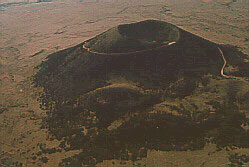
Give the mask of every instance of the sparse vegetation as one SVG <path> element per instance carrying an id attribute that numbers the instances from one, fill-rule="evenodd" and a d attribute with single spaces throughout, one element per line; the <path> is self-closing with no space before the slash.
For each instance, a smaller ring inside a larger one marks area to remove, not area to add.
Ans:
<path id="1" fill-rule="evenodd" d="M 8 108 L 0 108 L 0 114 L 1 114 L 6 111 L 8 111 Z"/>
<path id="2" fill-rule="evenodd" d="M 230 162 L 229 167 L 243 167 L 244 165 L 244 163 L 248 163 L 249 161 L 249 156 L 245 154 L 240 155 L 237 153 L 233 153 L 235 154 L 230 154 L 229 159 Z"/>
<path id="3" fill-rule="evenodd" d="M 47 163 L 49 159 L 47 157 L 43 157 L 40 159 L 43 163 Z"/>

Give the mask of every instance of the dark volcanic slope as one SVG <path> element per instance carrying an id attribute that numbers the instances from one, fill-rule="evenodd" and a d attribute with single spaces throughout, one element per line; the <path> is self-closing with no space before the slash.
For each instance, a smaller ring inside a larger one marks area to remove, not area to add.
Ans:
<path id="1" fill-rule="evenodd" d="M 174 26 L 168 23 L 153 20 L 149 20 L 128 25 L 122 25 L 114 28 L 86 42 L 86 46 L 93 50 L 101 52 L 121 52 L 141 50 L 145 48 L 158 46 L 175 40 L 175 44 L 155 50 L 134 54 L 127 54 L 115 56 L 109 55 L 95 55 L 82 48 L 82 43 L 76 46 L 53 54 L 48 57 L 48 61 L 42 63 L 39 71 L 35 77 L 37 84 L 43 87 L 56 96 L 69 97 L 75 97 L 100 87 L 106 85 L 111 76 L 118 77 L 123 77 L 130 81 L 135 82 L 145 89 L 160 89 L 165 90 L 168 86 L 168 84 L 177 80 L 183 76 L 187 77 L 196 78 L 208 73 L 215 74 L 219 74 L 223 62 L 218 50 L 217 45 L 185 31 Z M 136 39 L 135 44 L 130 45 L 130 39 Z M 117 33 L 121 37 L 117 40 Z M 156 45 L 152 44 L 155 39 Z M 153 31 L 153 28 L 160 31 Z"/>
<path id="2" fill-rule="evenodd" d="M 40 96 L 41 106 L 49 110 L 47 119 L 43 121 L 55 138 L 65 140 L 60 144 L 61 148 L 65 148 L 65 142 L 73 149 L 83 150 L 79 155 L 63 160 L 60 166 L 77 166 L 86 165 L 93 166 L 97 163 L 109 159 L 119 159 L 136 161 L 138 157 L 146 157 L 148 149 L 165 150 L 191 150 L 202 149 L 207 141 L 212 140 L 219 147 L 233 146 L 242 147 L 248 147 L 249 134 L 242 128 L 241 124 L 246 121 L 245 115 L 238 110 L 247 110 L 248 106 L 249 83 L 243 79 L 239 80 L 228 79 L 220 80 L 220 71 L 224 63 L 217 47 L 222 49 L 230 65 L 239 69 L 234 74 L 248 76 L 248 63 L 241 61 L 244 55 L 234 47 L 221 46 L 185 31 L 173 25 L 159 21 L 150 20 L 141 22 L 115 27 L 91 39 L 76 46 L 49 55 L 46 61 L 39 66 L 39 71 L 34 77 L 35 86 L 43 87 L 44 92 Z M 170 46 L 166 44 L 176 42 Z"/>

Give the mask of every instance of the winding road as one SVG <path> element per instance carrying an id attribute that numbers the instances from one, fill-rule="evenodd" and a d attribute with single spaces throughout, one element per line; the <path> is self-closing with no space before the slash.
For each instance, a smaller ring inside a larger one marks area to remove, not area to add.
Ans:
<path id="1" fill-rule="evenodd" d="M 221 49 L 218 47 L 218 49 L 221 55 L 224 62 L 224 64 L 223 65 L 220 73 L 222 74 L 220 75 L 226 78 L 233 78 L 235 77 L 225 75 L 224 73 L 224 69 L 226 66 L 227 62 L 223 53 Z"/>
<path id="2" fill-rule="evenodd" d="M 164 47 L 169 46 L 176 43 L 175 41 L 173 42 L 171 42 L 166 45 L 164 45 L 157 47 L 143 50 L 131 52 L 117 53 L 107 53 L 101 52 L 91 51 L 89 47 L 88 49 L 85 45 L 85 43 L 83 43 L 82 48 L 86 50 L 90 53 L 92 53 L 98 55 L 119 55 L 134 54 L 141 53 L 153 50 L 159 49 Z M 233 77 L 225 75 L 224 73 L 224 69 L 226 66 L 227 62 L 224 55 L 222 50 L 221 50 L 219 46 L 218 49 L 221 55 L 224 62 L 224 63 L 221 69 L 220 73 L 222 77 L 229 78 L 233 78 Z"/>
<path id="3" fill-rule="evenodd" d="M 169 46 L 176 43 L 175 41 L 173 42 L 171 42 L 166 45 L 163 45 L 158 47 L 147 49 L 136 51 L 131 52 L 117 53 L 107 53 L 101 52 L 91 51 L 89 47 L 88 49 L 85 45 L 85 43 L 83 43 L 82 48 L 86 50 L 90 53 L 92 53 L 98 55 L 115 55 L 113 56 L 117 55 L 121 55 L 134 54 L 141 53 L 145 52 L 159 49 L 165 47 Z"/>

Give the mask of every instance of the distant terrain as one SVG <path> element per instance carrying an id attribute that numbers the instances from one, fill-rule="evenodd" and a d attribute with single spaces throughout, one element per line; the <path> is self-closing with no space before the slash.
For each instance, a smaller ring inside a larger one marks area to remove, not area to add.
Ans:
<path id="1" fill-rule="evenodd" d="M 97 166 L 199 166 L 248 166 L 248 156 L 249 82 L 249 44 L 248 19 L 249 2 L 245 0 L 215 0 L 211 1 L 191 0 L 149 0 L 135 1 L 131 0 L 69 1 L 65 0 L 47 1 L 28 1 L 0 0 L 0 108 L 0 166 L 80 166 L 84 165 Z M 224 69 L 225 76 L 220 75 L 224 61 L 218 48 L 222 50 L 227 63 Z"/>
<path id="2" fill-rule="evenodd" d="M 52 0 L 34 0 L 20 1 L 22 0 L 18 1 L 14 0 L 16 1 L 7 1 L 7 2 L 5 1 L 1 3 L 0 4 L 0 9 L 1 7 L 3 11 L 3 8 L 5 8 L 13 6 L 28 5 L 34 3 L 48 2 L 52 2 Z"/>

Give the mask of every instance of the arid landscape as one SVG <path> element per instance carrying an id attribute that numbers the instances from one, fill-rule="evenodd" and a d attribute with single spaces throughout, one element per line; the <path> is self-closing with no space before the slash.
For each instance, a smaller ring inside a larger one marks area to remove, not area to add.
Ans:
<path id="1" fill-rule="evenodd" d="M 126 166 L 169 167 L 173 166 L 186 167 L 249 167 L 249 100 L 249 0 L 79 0 L 0 0 L 0 166 L 50 167 L 59 166 Z M 222 50 L 226 62 L 223 76 L 221 72 L 224 62 L 218 48 Z M 133 53 L 126 56 L 125 52 Z"/>

